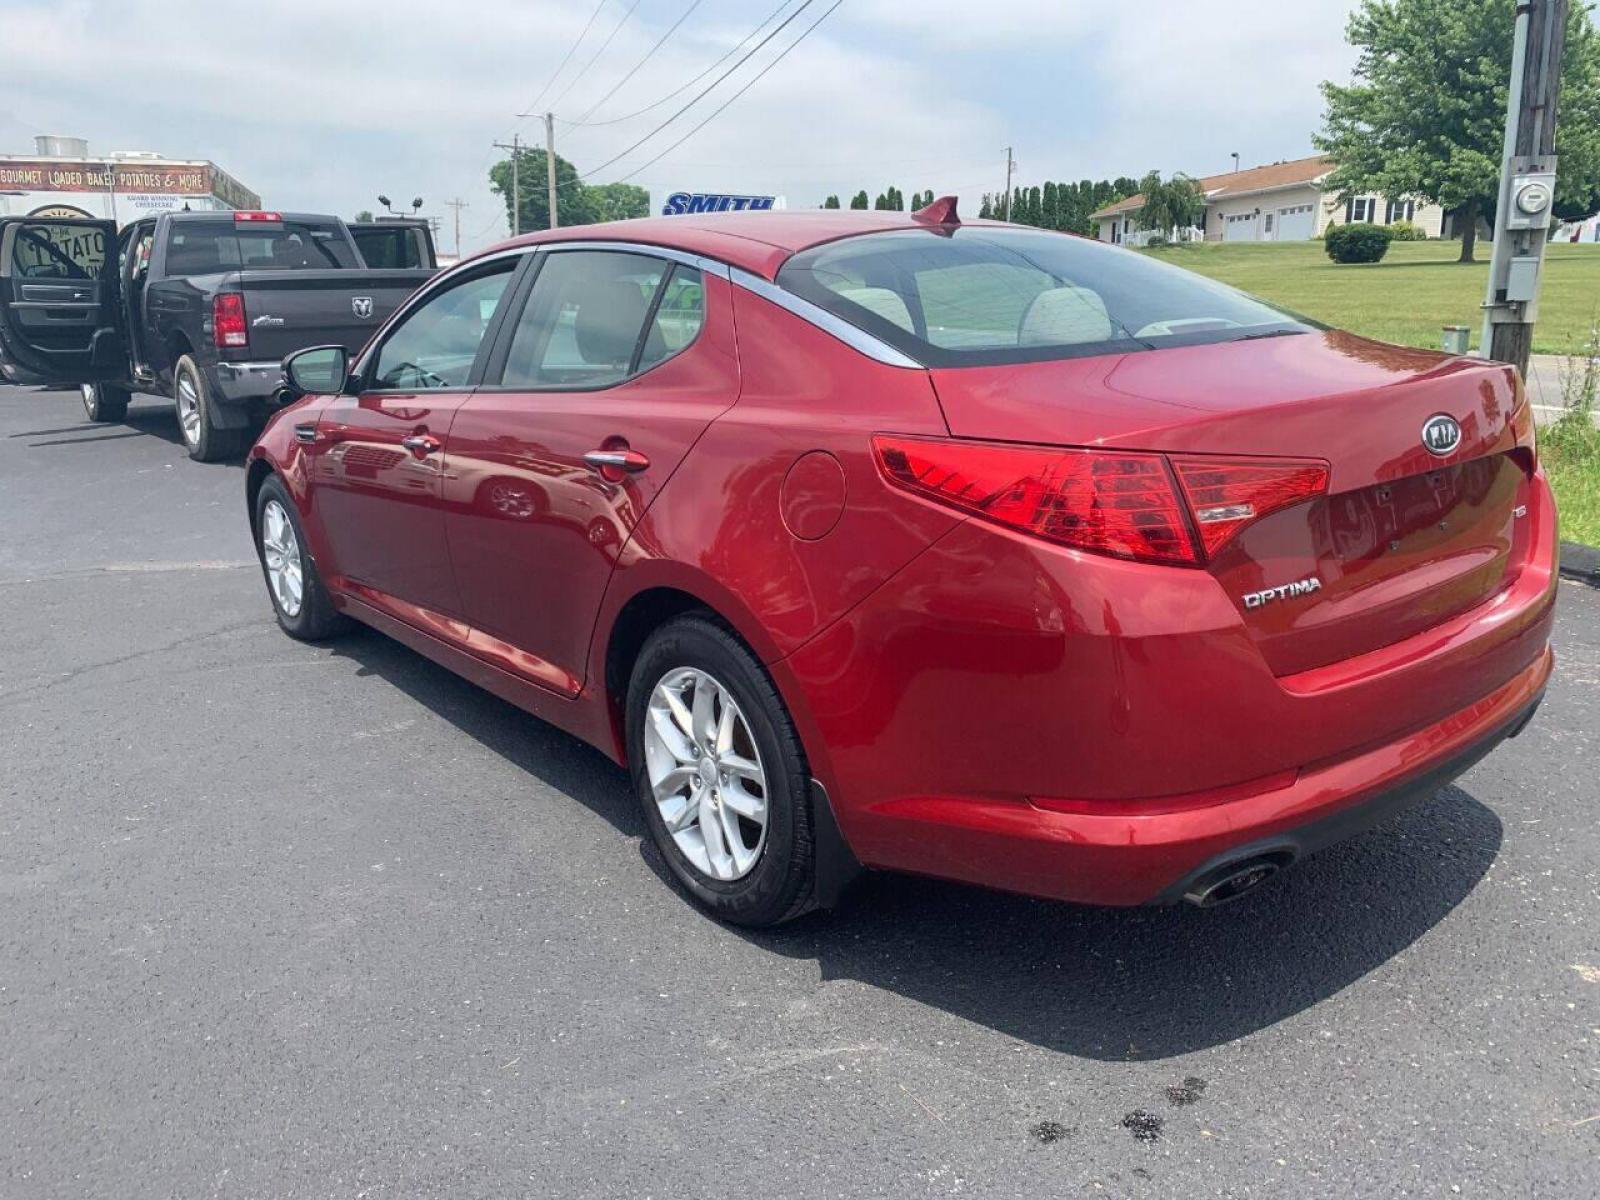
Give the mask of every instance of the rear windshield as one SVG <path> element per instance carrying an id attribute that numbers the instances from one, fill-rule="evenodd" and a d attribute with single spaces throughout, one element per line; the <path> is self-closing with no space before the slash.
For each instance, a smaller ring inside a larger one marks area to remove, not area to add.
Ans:
<path id="1" fill-rule="evenodd" d="M 420 230 L 407 227 L 396 227 L 368 224 L 359 224 L 351 227 L 350 231 L 367 266 L 376 269 L 413 269 L 425 266 Z"/>
<path id="2" fill-rule="evenodd" d="M 928 366 L 946 367 L 1002 364 L 1145 350 L 1311 331 L 1315 324 L 1203 277 L 1134 252 L 1063 234 L 970 226 L 957 229 L 916 229 L 861 235 L 816 247 L 790 258 L 776 278 L 782 287 L 872 334 Z"/>
<path id="3" fill-rule="evenodd" d="M 230 220 L 172 223 L 165 268 L 167 275 L 199 275 L 239 270 L 286 270 L 352 268 L 359 266 L 354 252 L 338 224 L 287 220 L 280 222 L 237 222 Z"/>

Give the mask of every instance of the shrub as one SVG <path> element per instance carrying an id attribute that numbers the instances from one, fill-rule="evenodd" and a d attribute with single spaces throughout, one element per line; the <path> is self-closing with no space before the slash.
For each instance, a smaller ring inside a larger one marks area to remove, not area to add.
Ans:
<path id="1" fill-rule="evenodd" d="M 1145 243 L 1146 248 L 1163 248 L 1170 245 L 1169 239 L 1163 234 L 1158 233 L 1152 235 Z"/>
<path id="2" fill-rule="evenodd" d="M 1330 228 L 1325 235 L 1324 241 L 1327 254 L 1335 263 L 1377 263 L 1386 254 L 1391 238 L 1389 228 L 1368 223 L 1351 223 Z"/>
<path id="3" fill-rule="evenodd" d="M 1402 220 L 1391 223 L 1387 227 L 1392 241 L 1419 241 L 1428 240 L 1428 236 L 1421 228 L 1409 221 Z"/>

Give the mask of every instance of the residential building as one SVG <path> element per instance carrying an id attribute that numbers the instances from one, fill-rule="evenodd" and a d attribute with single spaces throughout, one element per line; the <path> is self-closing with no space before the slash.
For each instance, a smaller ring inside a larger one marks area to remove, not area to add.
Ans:
<path id="1" fill-rule="evenodd" d="M 1206 200 L 1201 224 L 1191 231 L 1178 231 L 1180 237 L 1213 241 L 1288 241 L 1314 238 L 1333 225 L 1355 221 L 1387 224 L 1402 220 L 1413 222 L 1429 237 L 1440 237 L 1446 230 L 1445 214 L 1439 206 L 1369 194 L 1342 200 L 1325 185 L 1334 165 L 1326 156 L 1314 156 L 1200 178 L 1198 182 Z M 1098 240 L 1142 244 L 1155 232 L 1137 230 L 1137 215 L 1143 206 L 1143 198 L 1136 194 L 1093 213 Z"/>

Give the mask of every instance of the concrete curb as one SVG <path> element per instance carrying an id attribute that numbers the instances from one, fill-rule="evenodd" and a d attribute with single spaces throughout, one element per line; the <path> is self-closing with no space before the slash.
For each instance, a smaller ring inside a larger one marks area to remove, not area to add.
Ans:
<path id="1" fill-rule="evenodd" d="M 1563 576 L 1600 587 L 1600 549 L 1576 543 L 1563 541 L 1560 547 L 1560 572 Z"/>

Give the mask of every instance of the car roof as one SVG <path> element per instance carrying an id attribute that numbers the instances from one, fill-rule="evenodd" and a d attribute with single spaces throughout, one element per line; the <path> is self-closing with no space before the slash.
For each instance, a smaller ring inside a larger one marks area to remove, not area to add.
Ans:
<path id="1" fill-rule="evenodd" d="M 634 242 L 677 249 L 711 258 L 771 280 L 789 256 L 817 245 L 856 235 L 900 229 L 930 229 L 904 211 L 824 210 L 737 212 L 656 217 L 569 227 L 543 231 L 508 240 L 482 252 L 488 254 L 518 246 L 577 241 Z M 963 224 L 992 226 L 1000 223 L 972 221 Z"/>

